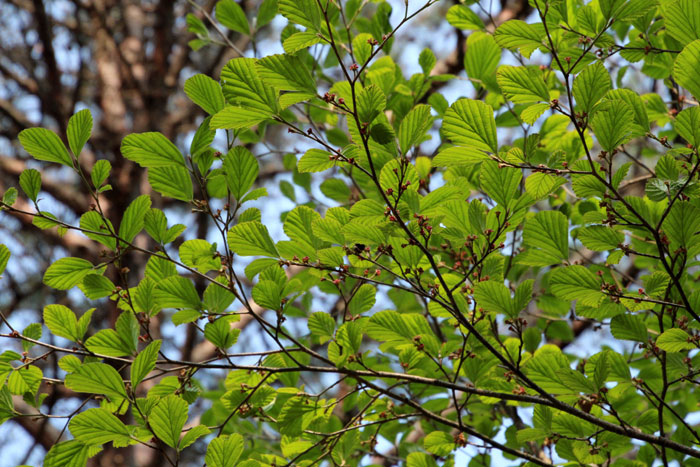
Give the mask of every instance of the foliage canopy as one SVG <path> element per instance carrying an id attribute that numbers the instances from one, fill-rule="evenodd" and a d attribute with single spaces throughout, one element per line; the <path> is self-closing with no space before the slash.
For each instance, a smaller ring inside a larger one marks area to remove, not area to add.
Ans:
<path id="1" fill-rule="evenodd" d="M 18 182 L 38 229 L 76 230 L 105 247 L 104 260 L 99 265 L 78 257 L 59 258 L 44 271 L 44 284 L 61 292 L 76 289 L 97 308 L 112 300 L 122 312 L 111 329 L 91 328 L 92 307 L 76 311 L 58 303 L 46 306 L 40 323 L 2 333 L 3 342 L 20 341 L 23 354 L 7 349 L 0 357 L 0 421 L 14 418 L 13 395 L 42 410 L 42 381 L 88 396 L 66 423 L 72 439 L 56 443 L 45 457 L 45 467 L 83 465 L 108 442 L 117 447 L 140 443 L 161 451 L 173 466 L 193 443 L 206 443 L 206 466 L 389 465 L 400 460 L 410 467 L 454 465 L 469 457 L 469 465 L 513 464 L 645 466 L 660 462 L 699 465 L 700 288 L 697 284 L 700 219 L 700 110 L 694 96 L 700 96 L 700 7 L 695 0 L 529 0 L 536 20 L 495 23 L 470 1 L 450 7 L 445 18 L 454 27 L 469 32 L 464 63 L 469 84 L 452 75 L 432 73 L 438 60 L 428 48 L 417 59 L 421 71 L 407 77 L 390 56 L 396 30 L 439 1 L 410 2 L 398 13 L 386 1 L 264 0 L 252 19 L 232 0 L 219 1 L 214 24 L 188 16 L 194 50 L 205 46 L 226 28 L 248 36 L 280 14 L 290 22 L 280 38 L 284 53 L 228 61 L 217 80 L 199 73 L 185 83 L 185 94 L 207 114 L 185 152 L 159 132 L 131 134 L 121 142 L 122 156 L 147 170 L 152 192 L 134 198 L 116 227 L 104 215 L 102 205 L 110 197 L 110 161 L 101 160 L 88 170 L 79 161 L 93 125 L 89 109 L 72 116 L 64 136 L 42 128 L 24 129 L 18 140 L 35 159 L 75 170 L 90 189 L 95 207 L 72 224 L 41 208 L 41 171 L 27 169 Z M 279 188 L 297 207 L 280 215 L 283 233 L 262 221 L 278 209 L 265 201 L 267 188 L 258 185 L 260 149 L 276 126 L 306 141 L 305 149 L 284 155 L 285 178 Z M 217 351 L 203 361 L 179 360 L 174 344 L 152 334 L 153 319 L 196 329 Z M 214 228 L 204 239 L 151 203 L 158 196 L 174 199 L 209 217 Z M 237 348 L 238 335 L 246 325 L 257 326 L 265 336 L 259 349 Z M 60 357 L 58 374 L 47 376 L 37 364 L 47 351 Z M 473 93 L 449 103 L 441 91 L 448 80 Z M 586 329 L 590 352 L 573 353 L 566 344 Z M 150 257 L 144 271 L 131 271 L 122 264 L 130 254 Z M 2 196 L 2 209 L 16 212 L 17 189 L 11 188 Z M 9 247 L 1 245 L 0 273 L 11 259 Z M 652 79 L 652 93 L 638 92 Z"/>

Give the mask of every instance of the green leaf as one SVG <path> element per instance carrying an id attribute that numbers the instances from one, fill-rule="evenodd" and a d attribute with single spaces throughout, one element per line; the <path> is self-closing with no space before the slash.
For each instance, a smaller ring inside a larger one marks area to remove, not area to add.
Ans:
<path id="1" fill-rule="evenodd" d="M 238 130 L 242 128 L 249 128 L 271 117 L 273 113 L 268 111 L 257 109 L 247 108 L 235 106 L 227 106 L 213 116 L 209 126 L 215 129 L 229 129 Z"/>
<path id="2" fill-rule="evenodd" d="M 66 355 L 60 359 L 58 363 L 59 367 L 68 373 L 74 372 L 78 370 L 83 363 L 78 358 L 73 355 Z"/>
<path id="3" fill-rule="evenodd" d="M 571 266 L 558 268 L 553 271 L 549 279 L 549 287 L 552 293 L 557 297 L 566 300 L 575 300 L 580 304 L 594 307 L 599 305 L 605 296 L 600 290 L 600 282 L 596 275 L 584 266 L 575 265 Z"/>
<path id="4" fill-rule="evenodd" d="M 130 204 L 125 211 L 119 229 L 119 237 L 127 243 L 131 243 L 136 236 L 144 227 L 144 218 L 151 206 L 151 198 L 147 195 L 141 195 Z"/>
<path id="5" fill-rule="evenodd" d="M 95 274 L 92 274 L 85 277 L 79 287 L 88 299 L 94 300 L 106 297 L 112 295 L 115 291 L 115 285 L 107 277 Z"/>
<path id="6" fill-rule="evenodd" d="M 84 363 L 77 371 L 66 376 L 65 383 L 66 387 L 76 392 L 94 394 L 102 394 L 107 396 L 112 399 L 118 400 L 127 397 L 125 386 L 120 375 L 112 366 L 102 363 Z"/>
<path id="7" fill-rule="evenodd" d="M 610 74 L 601 62 L 597 62 L 587 67 L 575 78 L 572 90 L 577 106 L 577 111 L 590 113 L 594 106 L 612 87 L 612 82 Z"/>
<path id="8" fill-rule="evenodd" d="M 121 151 L 123 156 L 145 168 L 164 167 L 185 167 L 185 162 L 183 157 L 177 147 L 162 134 L 158 132 L 147 132 L 145 133 L 136 133 L 128 135 L 122 140 L 121 147 Z"/>
<path id="9" fill-rule="evenodd" d="M 227 120 L 238 122 L 238 128 L 242 127 L 241 122 L 259 117 L 258 122 L 277 112 L 277 94 L 273 87 L 265 85 L 258 73 L 256 66 L 256 59 L 250 58 L 236 58 L 229 61 L 226 66 L 222 69 L 220 77 L 225 98 L 231 104 L 236 107 L 232 110 L 223 109 L 218 115 L 224 115 Z M 214 117 L 210 125 L 214 128 L 225 128 L 216 125 Z M 236 113 L 242 113 L 237 119 Z M 220 116 L 218 120 L 223 120 L 224 116 Z M 257 123 L 251 123 L 247 126 L 251 126 Z"/>
<path id="10" fill-rule="evenodd" d="M 221 0 L 217 2 L 216 7 L 215 14 L 218 21 L 227 28 L 245 35 L 250 35 L 250 27 L 245 12 L 237 2 L 233 0 Z"/>
<path id="11" fill-rule="evenodd" d="M 50 287 L 60 290 L 68 290 L 82 282 L 85 276 L 89 274 L 93 274 L 97 273 L 93 265 L 88 261 L 80 258 L 66 257 L 58 260 L 49 266 L 44 275 L 43 282 Z"/>
<path id="12" fill-rule="evenodd" d="M 689 91 L 692 95 L 696 97 L 700 96 L 700 76 L 694 71 L 700 69 L 700 38 L 686 45 L 682 51 L 677 57 L 673 67 L 673 76 L 678 83 L 680 85 Z"/>
<path id="13" fill-rule="evenodd" d="M 487 82 L 492 81 L 502 55 L 502 50 L 496 42 L 493 35 L 480 32 L 473 32 L 467 39 L 467 47 L 465 52 L 464 63 L 465 71 L 474 84 L 481 87 L 485 87 Z"/>
<path id="14" fill-rule="evenodd" d="M 67 127 L 67 137 L 70 149 L 77 158 L 80 154 L 85 144 L 90 137 L 93 125 L 92 115 L 88 109 L 83 109 L 72 116 L 69 120 Z"/>
<path id="15" fill-rule="evenodd" d="M 356 60 L 358 64 L 363 65 L 367 63 L 370 58 L 372 54 L 373 46 L 368 42 L 373 38 L 371 34 L 367 33 L 362 33 L 355 36 L 352 41 L 352 49 Z"/>
<path id="16" fill-rule="evenodd" d="M 11 255 L 11 253 L 7 246 L 3 244 L 0 244 L 0 276 L 5 270 Z"/>
<path id="17" fill-rule="evenodd" d="M 26 337 L 35 340 L 40 340 L 42 333 L 42 327 L 40 323 L 32 323 L 25 327 L 21 334 Z M 33 342 L 22 340 L 22 347 L 25 352 L 32 348 L 35 344 Z"/>
<path id="18" fill-rule="evenodd" d="M 610 91 L 605 95 L 605 99 L 610 100 L 618 99 L 622 100 L 632 108 L 635 116 L 634 121 L 637 127 L 634 132 L 638 135 L 645 135 L 649 130 L 649 118 L 647 113 L 645 104 L 639 94 L 628 89 L 617 89 Z"/>
<path id="19" fill-rule="evenodd" d="M 25 169 L 20 175 L 19 182 L 22 189 L 29 199 L 30 199 L 34 202 L 36 202 L 38 194 L 41 188 L 41 175 L 38 170 L 32 169 Z"/>
<path id="20" fill-rule="evenodd" d="M 583 243 L 585 247 L 593 251 L 605 251 L 617 248 L 619 244 L 623 242 L 625 238 L 623 234 L 605 226 L 599 225 L 595 225 L 582 228 L 578 231 L 577 238 Z"/>
<path id="21" fill-rule="evenodd" d="M 444 116 L 442 129 L 446 137 L 456 144 L 470 147 L 497 154 L 498 145 L 496 133 L 496 127 L 492 107 L 483 102 L 464 98 L 457 101 L 448 109 Z"/>
<path id="22" fill-rule="evenodd" d="M 421 52 L 418 59 L 419 64 L 422 70 L 425 75 L 429 75 L 432 70 L 436 64 L 437 60 L 433 52 L 428 48 L 424 48 Z"/>
<path id="23" fill-rule="evenodd" d="M 369 284 L 363 284 L 358 288 L 350 301 L 347 311 L 353 315 L 364 313 L 370 310 L 375 303 L 377 294 L 377 291 L 375 287 Z"/>
<path id="24" fill-rule="evenodd" d="M 305 397 L 299 396 L 295 396 L 288 400 L 282 408 L 277 420 L 278 424 L 278 429 L 281 434 L 289 436 L 298 436 L 302 434 L 303 430 L 309 426 L 315 408 Z"/>
<path id="25" fill-rule="evenodd" d="M 522 172 L 518 169 L 506 167 L 501 167 L 494 161 L 488 161 L 481 164 L 480 179 L 480 183 L 483 190 L 495 201 L 502 206 L 507 206 L 517 195 L 516 191 L 522 179 Z"/>
<path id="26" fill-rule="evenodd" d="M 56 133 L 44 128 L 30 128 L 24 130 L 19 133 L 18 138 L 24 149 L 37 160 L 59 163 L 73 168 L 73 162 L 67 150 Z"/>
<path id="27" fill-rule="evenodd" d="M 250 221 L 235 226 L 230 229 L 227 236 L 229 247 L 237 254 L 243 256 L 254 256 L 258 255 L 262 256 L 279 257 L 279 255 L 272 240 L 269 235 L 267 228 L 259 222 L 255 221 Z"/>
<path id="28" fill-rule="evenodd" d="M 686 141 L 690 144 L 696 147 L 700 146 L 700 108 L 696 106 L 684 109 L 680 112 L 673 123 L 673 126 L 677 133 Z"/>
<path id="29" fill-rule="evenodd" d="M 464 30 L 480 30 L 485 28 L 484 24 L 477 14 L 466 5 L 454 5 L 447 11 L 446 18 L 447 20 L 453 27 Z"/>
<path id="30" fill-rule="evenodd" d="M 88 446 L 101 445 L 112 442 L 116 445 L 126 446 L 132 438 L 129 429 L 117 417 L 107 410 L 103 408 L 92 408 L 79 413 L 70 420 L 69 427 L 71 433 L 75 439 Z"/>
<path id="31" fill-rule="evenodd" d="M 489 156 L 481 150 L 473 148 L 454 146 L 443 150 L 434 157 L 432 161 L 432 164 L 437 167 L 470 166 L 481 162 L 485 160 L 490 160 Z"/>
<path id="32" fill-rule="evenodd" d="M 299 32 L 293 34 L 284 40 L 283 47 L 286 53 L 293 54 L 299 51 L 321 42 L 322 40 L 317 33 L 309 31 L 305 31 Z"/>
<path id="33" fill-rule="evenodd" d="M 322 344 L 333 338 L 334 332 L 335 332 L 336 322 L 330 314 L 323 312 L 316 312 L 309 316 L 307 325 L 312 335 L 317 336 Z"/>
<path id="34" fill-rule="evenodd" d="M 246 193 L 250 190 L 258 176 L 259 170 L 259 165 L 257 160 L 254 155 L 243 146 L 236 146 L 231 149 L 226 156 L 223 162 L 223 167 L 226 179 L 226 183 L 231 193 L 237 200 L 241 200 Z"/>
<path id="35" fill-rule="evenodd" d="M 327 151 L 313 148 L 315 149 L 309 149 L 300 159 L 297 164 L 297 168 L 300 173 L 315 172 L 320 172 L 328 169 L 334 166 L 336 162 L 330 159 L 331 154 Z"/>
<path id="36" fill-rule="evenodd" d="M 80 217 L 80 228 L 83 229 L 83 234 L 89 238 L 98 242 L 106 246 L 113 251 L 116 249 L 116 240 L 112 234 L 115 230 L 109 221 L 104 218 L 98 211 L 88 211 Z"/>
<path id="37" fill-rule="evenodd" d="M 203 436 L 210 434 L 211 430 L 207 426 L 203 425 L 196 425 L 188 430 L 187 432 L 180 442 L 180 448 L 181 450 L 191 445 L 198 439 Z"/>
<path id="38" fill-rule="evenodd" d="M 692 0 L 675 0 L 661 4 L 667 32 L 683 46 L 697 39 L 700 39 L 700 4 Z"/>
<path id="39" fill-rule="evenodd" d="M 225 317 L 222 317 L 213 322 L 205 324 L 204 337 L 217 347 L 224 350 L 228 349 L 235 344 L 240 333 L 240 328 L 231 329 L 231 320 Z"/>
<path id="40" fill-rule="evenodd" d="M 294 55 L 280 54 L 269 55 L 257 61 L 256 65 L 256 69 L 259 75 L 266 84 L 280 90 L 287 91 L 298 91 L 314 95 L 316 94 L 316 88 L 315 83 L 308 68 L 300 58 Z"/>
<path id="41" fill-rule="evenodd" d="M 154 295 L 157 303 L 164 308 L 190 308 L 198 310 L 201 309 L 201 302 L 199 294 L 191 280 L 178 275 L 174 275 L 164 279 L 157 283 Z"/>
<path id="42" fill-rule="evenodd" d="M 5 205 L 12 206 L 15 202 L 17 198 L 17 194 L 18 194 L 17 190 L 15 187 L 11 187 L 6 190 L 6 191 L 3 196 L 2 201 Z"/>
<path id="43" fill-rule="evenodd" d="M 206 75 L 202 74 L 197 74 L 185 81 L 184 90 L 188 97 L 210 115 L 214 115 L 223 109 L 225 104 L 224 97 L 220 84 Z M 217 6 L 217 14 L 219 9 L 219 5 L 223 2 L 219 2 Z M 228 1 L 235 4 L 232 0 Z M 236 4 L 239 9 L 240 7 Z"/>
<path id="44" fill-rule="evenodd" d="M 94 335 L 87 339 L 85 345 L 90 351 L 100 355 L 119 357 L 129 355 L 135 350 L 129 343 L 121 339 L 117 332 L 111 329 L 104 329 L 99 331 Z"/>
<path id="45" fill-rule="evenodd" d="M 95 188 L 99 189 L 105 181 L 109 175 L 112 167 L 110 161 L 104 160 L 98 160 L 93 167 L 91 173 L 91 178 L 95 187 Z"/>
<path id="46" fill-rule="evenodd" d="M 78 334 L 78 326 L 77 319 L 73 311 L 62 305 L 55 304 L 44 307 L 43 314 L 44 322 L 52 334 L 74 341 L 78 341 L 83 337 Z"/>
<path id="47" fill-rule="evenodd" d="M 499 46 L 507 48 L 513 51 L 519 50 L 521 54 L 527 58 L 537 49 L 543 45 L 543 40 L 546 36 L 542 23 L 530 24 L 520 20 L 508 20 L 496 29 L 494 37 Z"/>
<path id="48" fill-rule="evenodd" d="M 216 247 L 205 240 L 199 239 L 186 240 L 180 247 L 179 254 L 182 263 L 189 267 L 196 268 L 202 273 L 206 273 L 211 270 L 218 270 L 221 266 L 221 259 L 216 256 Z"/>
<path id="49" fill-rule="evenodd" d="M 433 457 L 425 453 L 419 452 L 412 452 L 407 456 L 406 461 L 406 467 L 437 467 L 437 463 Z"/>
<path id="50" fill-rule="evenodd" d="M 44 467 L 84 467 L 87 465 L 88 455 L 90 448 L 76 439 L 54 444 L 46 454 L 43 464 Z"/>
<path id="51" fill-rule="evenodd" d="M 543 78 L 543 72 L 534 67 L 529 67 L 502 65 L 497 72 L 497 82 L 503 93 L 506 98 L 514 103 L 549 102 L 549 92 Z"/>
<path id="52" fill-rule="evenodd" d="M 529 174 L 529 176 L 525 179 L 525 190 L 533 199 L 538 200 L 545 198 L 560 186 L 566 183 L 566 178 L 561 177 L 540 172 Z"/>
<path id="53" fill-rule="evenodd" d="M 283 227 L 285 234 L 292 240 L 308 245 L 315 250 L 321 246 L 322 242 L 313 235 L 313 230 L 312 226 L 313 222 L 320 219 L 320 215 L 316 211 L 306 206 L 301 205 L 292 210 L 286 217 Z"/>
<path id="54" fill-rule="evenodd" d="M 148 421 L 155 435 L 170 447 L 178 449 L 181 432 L 187 420 L 188 412 L 188 404 L 180 397 L 173 395 L 169 395 L 162 398 L 155 406 L 148 417 Z"/>
<path id="55" fill-rule="evenodd" d="M 236 433 L 229 435 L 223 435 L 213 439 L 207 448 L 205 457 L 205 461 L 208 467 L 237 467 L 239 459 L 244 449 L 243 438 L 240 434 Z"/>
<path id="56" fill-rule="evenodd" d="M 383 112 L 386 106 L 386 98 L 384 94 L 377 85 L 372 84 L 364 88 L 357 93 L 357 106 L 358 118 L 362 124 L 371 124 L 377 116 Z"/>
<path id="57" fill-rule="evenodd" d="M 520 118 L 527 124 L 532 125 L 536 122 L 543 113 L 551 108 L 549 103 L 537 103 L 529 106 L 522 110 L 520 114 Z"/>
<path id="58" fill-rule="evenodd" d="M 11 372 L 7 382 L 8 388 L 13 395 L 23 395 L 28 393 L 34 396 L 38 392 L 43 376 L 42 370 L 33 365 L 20 367 Z"/>
<path id="59" fill-rule="evenodd" d="M 392 189 L 394 198 L 403 190 L 401 187 L 407 184 L 407 190 L 417 190 L 419 186 L 419 178 L 414 165 L 412 164 L 405 165 L 401 163 L 399 159 L 393 159 L 383 166 L 379 178 L 380 184 L 383 190 Z"/>
<path id="60" fill-rule="evenodd" d="M 610 330 L 613 336 L 617 339 L 643 342 L 647 342 L 647 330 L 645 324 L 639 316 L 630 314 L 620 314 L 612 318 L 610 324 Z"/>
<path id="61" fill-rule="evenodd" d="M 598 110 L 593 117 L 591 122 L 595 135 L 603 149 L 610 152 L 617 148 L 631 139 L 634 128 L 633 124 L 635 116 L 630 106 L 622 100 L 611 100 L 607 108 Z"/>
<path id="62" fill-rule="evenodd" d="M 426 436 L 423 440 L 424 449 L 431 453 L 441 457 L 448 456 L 453 450 L 458 449 L 454 438 L 451 434 L 440 431 L 433 431 Z"/>
<path id="63" fill-rule="evenodd" d="M 77 327 L 77 335 L 81 340 L 87 331 L 90 323 L 91 317 L 95 309 L 96 308 L 91 308 L 82 314 L 78 320 Z"/>
<path id="64" fill-rule="evenodd" d="M 258 11 L 256 28 L 259 29 L 263 26 L 267 24 L 276 16 L 278 11 L 278 7 L 277 0 L 263 0 L 260 5 Z"/>
<path id="65" fill-rule="evenodd" d="M 183 201 L 190 202 L 193 198 L 193 186 L 189 171 L 182 167 L 173 166 L 171 167 L 162 167 L 150 168 L 148 171 L 148 180 L 153 189 L 165 196 Z"/>
<path id="66" fill-rule="evenodd" d="M 667 352 L 682 352 L 682 351 L 695 349 L 697 347 L 691 342 L 691 338 L 688 333 L 681 329 L 673 328 L 665 331 L 657 338 L 656 345 L 663 350 Z"/>
<path id="67" fill-rule="evenodd" d="M 291 22 L 315 30 L 319 30 L 321 22 L 321 13 L 318 5 L 315 0 L 278 0 L 278 6 L 279 12 Z"/>
<path id="68" fill-rule="evenodd" d="M 490 281 L 483 281 L 474 285 L 474 298 L 477 304 L 476 306 L 487 311 L 504 314 L 510 318 L 516 317 L 520 310 L 514 312 L 510 292 L 502 282 Z"/>
<path id="69" fill-rule="evenodd" d="M 683 247 L 689 247 L 693 242 L 695 234 L 700 230 L 700 209 L 694 206 L 688 201 L 676 201 L 667 216 L 662 225 L 664 232 L 671 241 Z"/>
<path id="70" fill-rule="evenodd" d="M 432 127 L 433 119 L 431 115 L 431 109 L 429 105 L 421 104 L 414 107 L 401 122 L 398 133 L 400 149 L 403 154 L 406 154 L 412 147 L 420 144 L 426 137 L 427 131 Z"/>

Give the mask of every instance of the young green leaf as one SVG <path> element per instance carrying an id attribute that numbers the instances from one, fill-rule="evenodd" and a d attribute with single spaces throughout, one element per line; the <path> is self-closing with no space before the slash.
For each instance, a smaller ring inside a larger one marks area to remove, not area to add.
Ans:
<path id="1" fill-rule="evenodd" d="M 131 433 L 121 420 L 104 408 L 92 408 L 78 414 L 71 419 L 69 425 L 70 432 L 75 438 L 87 446 L 102 445 L 112 441 L 116 445 L 127 445 L 131 439 Z"/>
<path id="2" fill-rule="evenodd" d="M 692 340 L 688 333 L 681 329 L 673 328 L 665 331 L 657 338 L 656 345 L 663 350 L 667 352 L 681 352 L 687 350 L 695 349 L 696 347 L 692 342 Z"/>
<path id="3" fill-rule="evenodd" d="M 611 100 L 607 108 L 598 110 L 590 121 L 598 141 L 605 151 L 611 152 L 631 139 L 634 128 L 634 113 L 629 105 L 622 100 Z"/>
<path id="4" fill-rule="evenodd" d="M 160 400 L 153 408 L 148 418 L 148 422 L 156 436 L 169 446 L 179 450 L 179 442 L 181 433 L 187 420 L 188 412 L 188 404 L 180 397 L 173 395 L 168 395 Z"/>
<path id="5" fill-rule="evenodd" d="M 122 140 L 121 149 L 122 155 L 143 167 L 149 168 L 160 167 L 185 167 L 185 162 L 183 157 L 177 147 L 162 134 L 158 132 L 147 132 L 145 133 L 136 133 L 128 135 Z"/>
<path id="6" fill-rule="evenodd" d="M 257 160 L 253 154 L 244 147 L 240 146 L 236 146 L 230 150 L 224 159 L 223 166 L 225 173 L 227 186 L 233 196 L 238 200 L 242 199 L 245 194 L 250 190 L 258 175 L 259 171 L 259 165 Z"/>
<path id="7" fill-rule="evenodd" d="M 447 20 L 453 27 L 464 30 L 480 30 L 485 28 L 484 24 L 480 17 L 466 5 L 454 5 L 447 11 L 446 18 Z"/>
<path id="8" fill-rule="evenodd" d="M 151 198 L 147 195 L 141 195 L 130 204 L 125 211 L 119 229 L 119 237 L 127 243 L 131 243 L 137 234 L 143 229 L 145 216 L 151 206 Z"/>
<path id="9" fill-rule="evenodd" d="M 221 87 L 218 82 L 203 74 L 196 74 L 187 80 L 184 85 L 184 90 L 188 97 L 210 115 L 214 115 L 224 108 L 225 103 L 223 93 Z M 240 8 L 236 3 L 231 0 L 230 1 Z M 217 13 L 219 8 L 217 4 Z"/>
<path id="10" fill-rule="evenodd" d="M 230 229 L 227 236 L 229 247 L 236 253 L 242 256 L 254 256 L 258 255 L 263 256 L 277 257 L 279 256 L 276 248 L 269 235 L 267 228 L 259 222 L 253 221 L 240 224 L 235 226 Z"/>
<path id="11" fill-rule="evenodd" d="M 221 0 L 217 2 L 215 11 L 216 19 L 227 28 L 245 35 L 250 35 L 250 27 L 245 12 L 237 2 L 233 0 Z"/>
<path id="12" fill-rule="evenodd" d="M 153 189 L 165 196 L 188 202 L 193 199 L 193 186 L 189 171 L 183 167 L 173 166 L 168 167 L 156 167 L 148 169 L 148 180 Z"/>
<path id="13" fill-rule="evenodd" d="M 91 135 L 93 123 L 92 115 L 88 109 L 83 109 L 75 114 L 69 119 L 67 129 L 67 136 L 70 148 L 76 158 L 78 158 L 85 144 Z"/>
<path id="14" fill-rule="evenodd" d="M 31 128 L 20 131 L 18 138 L 24 149 L 37 160 L 60 163 L 69 167 L 73 167 L 73 161 L 65 146 L 56 133 L 44 128 Z"/>
<path id="15" fill-rule="evenodd" d="M 424 104 L 420 104 L 412 109 L 401 122 L 398 133 L 400 150 L 403 154 L 407 154 L 412 147 L 420 144 L 426 137 L 427 131 L 431 128 L 433 121 L 430 111 L 430 106 Z"/>
<path id="16" fill-rule="evenodd" d="M 98 273 L 90 262 L 81 258 L 70 257 L 66 257 L 58 260 L 49 266 L 44 275 L 43 280 L 46 285 L 55 289 L 62 290 L 68 290 L 82 282 L 85 276 L 89 274 L 94 274 Z"/>
<path id="17" fill-rule="evenodd" d="M 32 169 L 25 169 L 20 175 L 19 182 L 22 189 L 29 199 L 36 203 L 38 194 L 41 188 L 41 175 L 38 170 Z"/>
<path id="18" fill-rule="evenodd" d="M 686 89 L 694 96 L 700 96 L 700 76 L 694 71 L 700 68 L 700 38 L 686 45 L 682 51 L 677 57 L 673 66 L 673 76 L 681 87 Z M 684 21 L 685 19 L 680 20 Z"/>
<path id="19" fill-rule="evenodd" d="M 91 174 L 91 178 L 96 189 L 99 189 L 106 180 L 110 173 L 112 167 L 110 162 L 103 159 L 96 162 L 92 169 Z"/>
<path id="20" fill-rule="evenodd" d="M 577 109 L 581 112 L 590 113 L 594 106 L 612 87 L 612 81 L 609 73 L 601 62 L 597 62 L 585 68 L 575 79 L 572 88 L 573 94 L 577 104 Z"/>
<path id="21" fill-rule="evenodd" d="M 610 323 L 610 331 L 616 339 L 637 341 L 640 342 L 647 342 L 647 330 L 643 321 L 639 316 L 631 314 L 621 314 L 613 317 Z"/>
<path id="22" fill-rule="evenodd" d="M 496 127 L 492 107 L 483 102 L 469 99 L 460 99 L 449 108 L 445 114 L 442 128 L 445 134 L 453 143 L 486 151 L 496 153 L 498 148 L 496 133 Z"/>
<path id="23" fill-rule="evenodd" d="M 76 392 L 102 394 L 112 399 L 119 400 L 127 397 L 125 386 L 120 375 L 112 366 L 102 363 L 84 363 L 77 371 L 66 376 L 65 381 L 66 387 Z"/>
<path id="24" fill-rule="evenodd" d="M 503 93 L 506 98 L 514 103 L 549 102 L 549 92 L 543 78 L 543 72 L 536 68 L 532 67 L 519 67 L 507 65 L 502 65 L 497 72 L 497 82 Z"/>
<path id="25" fill-rule="evenodd" d="M 134 360 L 131 367 L 131 382 L 133 389 L 154 369 L 162 341 L 160 340 L 155 340 L 140 352 Z"/>
<path id="26" fill-rule="evenodd" d="M 6 245 L 2 244 L 0 244 L 0 277 L 6 268 L 11 255 L 11 253 L 9 249 Z"/>
<path id="27" fill-rule="evenodd" d="M 236 433 L 229 435 L 225 435 L 219 436 L 212 440 L 207 448 L 205 457 L 205 461 L 208 467 L 235 467 L 239 465 L 238 461 L 244 449 L 243 438 L 240 434 Z"/>
<path id="28" fill-rule="evenodd" d="M 598 306 L 605 296 L 600 290 L 600 283 L 595 274 L 583 266 L 577 265 L 571 266 L 558 268 L 553 271 L 549 279 L 549 288 L 554 295 L 565 300 L 576 300 L 580 305 Z"/>

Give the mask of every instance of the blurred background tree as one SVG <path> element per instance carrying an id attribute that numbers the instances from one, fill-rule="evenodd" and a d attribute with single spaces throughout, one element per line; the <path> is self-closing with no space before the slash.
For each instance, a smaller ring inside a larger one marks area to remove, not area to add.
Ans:
<path id="1" fill-rule="evenodd" d="M 172 0 L 4 0 L 0 20 L 0 193 L 15 185 L 23 169 L 34 167 L 42 170 L 42 205 L 67 222 L 77 223 L 81 213 L 90 209 L 92 198 L 73 171 L 48 164 L 39 166 L 21 149 L 16 136 L 27 127 L 44 126 L 64 135 L 69 116 L 83 108 L 89 108 L 95 117 L 93 134 L 80 159 L 88 173 L 96 160 L 105 159 L 112 163 L 111 192 L 100 202 L 115 224 L 134 197 L 146 193 L 153 195 L 154 207 L 174 209 L 149 188 L 144 169 L 117 154 L 123 137 L 134 132 L 159 131 L 184 149 L 204 115 L 183 93 L 184 80 L 198 72 L 216 78 L 220 69 L 230 58 L 274 53 L 287 20 L 279 16 L 265 25 L 254 24 L 262 2 L 274 8 L 276 1 L 251 0 L 238 2 L 251 20 L 249 35 L 212 25 L 215 0 L 192 2 Z M 59 233 L 56 229 L 42 230 L 33 225 L 32 217 L 0 212 L 0 242 L 11 246 L 14 260 L 0 282 L 0 311 L 18 329 L 31 322 L 41 322 L 41 310 L 48 303 L 62 303 L 74 309 L 85 308 L 85 299 L 79 293 L 60 293 L 42 285 L 41 274 L 55 258 L 65 255 L 86 258 L 95 264 L 102 255 L 98 244 L 75 232 Z M 397 64 L 415 63 L 418 52 L 429 46 L 440 59 L 432 73 L 464 75 L 465 34 L 446 23 L 445 12 L 454 2 L 447 1 L 416 18 L 410 28 L 400 30 L 393 52 Z M 33 464 L 65 433 L 48 419 L 37 421 L 29 417 L 16 418 L 0 427 L 0 446 L 4 447 L 0 465 Z M 270 185 L 270 203 L 283 196 L 277 186 L 284 156 L 300 140 L 273 130 L 259 142 L 268 156 L 261 158 L 261 180 Z M 91 465 L 122 465 L 159 466 L 165 462 L 156 451 L 137 446 L 117 451 L 110 446 L 90 460 Z M 182 360 L 199 359 L 214 349 L 201 341 L 193 324 L 159 331 L 154 332 L 179 350 Z M 526 0 L 494 0 L 492 10 L 479 13 L 489 29 L 512 18 L 525 19 L 532 11 Z M 71 411 L 85 402 L 81 396 L 58 385 L 40 390 L 48 393 L 45 413 Z M 97 329 L 112 327 L 119 313 L 112 301 L 94 311 L 93 326 Z M 183 222 L 196 228 L 198 238 L 206 238 L 209 227 L 207 216 L 181 211 Z M 148 257 L 143 255 L 127 256 L 127 267 L 139 277 Z M 56 371 L 57 359 L 52 357 L 43 362 L 46 377 Z M 255 347 L 255 325 L 238 339 Z M 30 416 L 35 409 L 16 400 L 16 407 Z M 17 200 L 16 208 L 28 210 L 24 200 Z M 459 93 L 464 94 L 465 81 L 458 81 Z M 395 9 L 403 10 L 403 1 L 395 1 Z M 434 87 L 453 85 L 437 81 Z M 243 328 L 250 320 L 243 320 L 238 325 Z M 119 277 L 109 277 L 118 284 Z"/>

